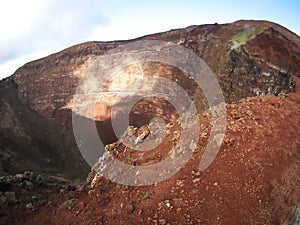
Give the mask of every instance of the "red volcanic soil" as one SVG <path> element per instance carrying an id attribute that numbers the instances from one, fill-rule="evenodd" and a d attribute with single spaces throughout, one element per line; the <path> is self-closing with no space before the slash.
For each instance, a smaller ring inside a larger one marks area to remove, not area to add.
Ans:
<path id="1" fill-rule="evenodd" d="M 296 92 L 277 96 L 263 96 L 247 98 L 227 105 L 227 126 L 226 135 L 221 148 L 215 160 L 204 172 L 199 172 L 199 164 L 208 138 L 206 133 L 209 132 L 209 117 L 207 112 L 200 114 L 201 132 L 198 147 L 190 161 L 174 176 L 156 185 L 135 187 L 114 183 L 103 178 L 98 179 L 96 185 L 92 188 L 89 182 L 82 188 L 66 193 L 60 193 L 49 198 L 46 203 L 33 202 L 34 210 L 25 208 L 24 206 L 17 206 L 10 212 L 14 219 L 14 224 L 128 224 L 215 224 L 234 225 L 247 224 L 251 225 L 270 224 L 282 224 L 295 205 L 300 194 L 300 129 L 300 78 L 294 78 L 297 82 Z M 116 157 L 126 160 L 126 154 L 121 145 L 119 153 Z M 167 146 L 160 147 L 162 159 L 165 154 Z M 172 135 L 166 137 L 166 143 L 171 143 Z M 19 207 L 23 207 L 23 211 L 17 210 Z M 133 160 L 137 156 L 131 155 Z M 148 163 L 144 161 L 139 164 Z"/>

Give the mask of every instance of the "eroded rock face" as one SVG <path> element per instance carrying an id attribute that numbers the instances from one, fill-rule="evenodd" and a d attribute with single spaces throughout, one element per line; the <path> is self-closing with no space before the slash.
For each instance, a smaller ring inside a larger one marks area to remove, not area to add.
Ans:
<path id="1" fill-rule="evenodd" d="M 34 170 L 60 172 L 76 177 L 87 173 L 88 167 L 82 158 L 77 148 L 73 135 L 71 117 L 73 107 L 72 102 L 79 81 L 98 56 L 102 55 L 109 50 L 134 40 L 114 42 L 90 42 L 77 45 L 42 59 L 28 63 L 16 71 L 14 75 L 0 82 L 0 114 L 1 118 L 0 141 L 1 154 L 6 157 L 3 167 L 4 173 L 17 172 L 28 166 Z M 231 24 L 194 26 L 146 36 L 136 40 L 159 40 L 175 43 L 190 49 L 202 58 L 217 77 L 227 102 L 233 102 L 248 96 L 272 94 L 276 95 L 283 91 L 292 91 L 294 87 L 291 75 L 299 76 L 300 40 L 298 36 L 275 24 L 263 21 L 238 21 Z M 169 66 L 156 63 L 145 63 L 141 65 L 132 65 L 123 69 L 119 80 L 112 80 L 110 89 L 96 105 L 96 115 L 88 110 L 81 115 L 84 119 L 97 121 L 99 129 L 106 132 L 102 135 L 105 143 L 110 143 L 116 140 L 110 124 L 110 110 L 115 97 L 113 92 L 120 93 L 123 85 L 133 77 L 142 68 L 143 73 L 152 76 L 161 76 L 179 83 L 194 100 L 199 110 L 207 109 L 207 104 L 201 91 L 183 72 Z M 148 98 L 135 105 L 131 112 L 130 123 L 137 126 L 145 124 L 154 116 L 162 117 L 167 121 L 176 114 L 171 106 L 160 100 Z M 22 165 L 14 166 L 14 162 L 20 159 L 26 163 Z M 118 101 L 121 109 L 123 103 Z M 131 78 L 125 78 L 126 73 Z"/>

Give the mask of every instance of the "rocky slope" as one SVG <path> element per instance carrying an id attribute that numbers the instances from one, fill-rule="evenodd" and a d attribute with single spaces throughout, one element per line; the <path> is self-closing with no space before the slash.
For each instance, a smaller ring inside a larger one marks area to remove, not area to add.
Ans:
<path id="1" fill-rule="evenodd" d="M 28 169 L 49 173 L 60 173 L 66 176 L 83 178 L 88 170 L 88 166 L 82 159 L 74 140 L 71 122 L 71 102 L 79 81 L 88 67 L 95 61 L 96 57 L 117 46 L 138 40 L 160 40 L 179 44 L 195 52 L 207 63 L 219 81 L 227 102 L 235 101 L 246 97 L 267 94 L 277 94 L 284 90 L 289 91 L 293 90 L 292 75 L 299 76 L 299 64 L 300 52 L 299 37 L 279 25 L 264 21 L 238 21 L 231 24 L 218 25 L 220 24 L 194 26 L 151 35 L 128 41 L 102 42 L 90 42 L 78 45 L 41 59 L 28 63 L 19 69 L 10 77 L 0 82 L 0 143 L 2 170 L 2 174 L 21 172 Z M 206 106 L 202 94 L 197 97 L 195 86 L 182 76 L 181 72 L 176 69 L 150 63 L 142 66 L 144 73 L 152 73 L 159 68 L 157 75 L 165 76 L 169 79 L 176 80 L 198 102 L 204 102 L 198 105 Z M 99 118 L 98 123 L 99 129 L 105 129 L 106 131 L 102 138 L 105 144 L 116 141 L 109 120 Z M 142 119 L 154 116 L 150 109 L 148 115 L 133 115 L 132 124 L 139 126 L 143 124 Z M 110 101 L 101 101 L 101 108 L 110 107 Z M 166 76 L 164 71 L 171 71 Z M 162 103 L 152 103 L 158 106 Z"/>
<path id="2" fill-rule="evenodd" d="M 95 171 L 90 174 L 91 179 L 84 189 L 54 197 L 43 207 L 35 207 L 39 211 L 35 215 L 23 205 L 15 205 L 9 208 L 4 208 L 3 215 L 9 210 L 14 213 L 16 219 L 8 218 L 11 223 L 40 224 L 130 224 L 163 224 L 281 224 L 298 197 L 300 188 L 299 165 L 300 154 L 299 137 L 299 90 L 294 89 L 300 75 L 300 38 L 295 34 L 276 24 L 264 21 L 239 21 L 229 24 L 219 24 L 194 26 L 146 36 L 129 41 L 91 42 L 80 44 L 49 56 L 26 64 L 15 72 L 12 76 L 0 82 L 0 173 L 4 175 L 18 173 L 30 170 L 52 176 L 84 180 L 90 169 L 78 150 L 72 128 L 72 111 L 77 113 L 73 105 L 76 88 L 88 69 L 98 57 L 119 46 L 141 40 L 159 40 L 174 43 L 190 49 L 204 60 L 215 75 L 222 89 L 227 105 L 227 131 L 221 150 L 210 168 L 200 173 L 197 169 L 206 144 L 210 128 L 208 105 L 202 92 L 192 80 L 183 72 L 172 66 L 154 62 L 134 64 L 122 69 L 117 80 L 112 80 L 107 92 L 93 110 L 97 114 L 91 114 L 89 109 L 76 116 L 90 123 L 96 123 L 98 131 L 103 143 L 108 145 L 107 150 L 112 152 L 115 157 L 131 165 L 146 165 L 157 162 L 167 157 L 178 137 L 177 115 L 174 108 L 165 101 L 152 97 L 144 99 L 137 103 L 130 113 L 130 123 L 139 132 L 141 126 L 147 126 L 152 118 L 157 116 L 172 125 L 168 135 L 160 147 L 146 154 L 141 154 L 126 148 L 118 142 L 112 128 L 110 110 L 115 99 L 114 94 L 123 92 L 114 88 L 124 86 L 141 74 L 165 78 L 177 82 L 194 101 L 197 108 L 202 112 L 199 117 L 201 128 L 200 138 L 195 154 L 185 167 L 173 177 L 154 186 L 132 187 L 108 181 L 100 176 L 94 180 Z M 116 114 L 115 121 L 122 121 L 121 114 Z M 119 102 L 120 113 L 126 104 Z M 27 216 L 19 217 L 23 209 Z M 0 190 L 6 199 L 5 190 Z M 145 138 L 152 138 L 147 134 Z"/>
<path id="3" fill-rule="evenodd" d="M 26 209 L 25 205 L 17 207 L 25 210 L 23 214 L 15 214 L 14 220 L 15 224 L 232 224 L 285 224 L 299 224 L 299 208 L 298 202 L 300 186 L 300 144 L 299 140 L 300 110 L 300 88 L 297 93 L 283 94 L 277 97 L 271 95 L 245 98 L 239 101 L 226 105 L 227 110 L 227 129 L 225 138 L 220 151 L 217 157 L 207 170 L 200 172 L 198 166 L 208 140 L 207 132 L 210 128 L 209 117 L 209 112 L 202 112 L 199 117 L 203 128 L 198 146 L 191 159 L 184 168 L 171 178 L 154 185 L 137 187 L 124 185 L 120 182 L 115 183 L 96 175 L 96 171 L 92 171 L 85 186 L 74 191 L 53 196 L 46 202 L 35 202 L 31 201 L 36 211 Z M 124 148 L 122 144 L 118 143 L 110 145 L 107 149 L 115 156 L 129 164 L 146 165 L 150 162 L 155 163 L 169 153 L 169 148 L 162 144 L 154 153 L 144 154 L 142 158 L 136 153 Z M 167 143 L 172 143 L 174 131 L 166 137 Z M 175 121 L 171 129 L 178 129 L 178 121 Z"/>

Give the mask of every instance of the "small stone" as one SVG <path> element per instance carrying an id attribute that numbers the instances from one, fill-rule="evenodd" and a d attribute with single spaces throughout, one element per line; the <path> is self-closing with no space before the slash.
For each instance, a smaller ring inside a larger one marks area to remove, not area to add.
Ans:
<path id="1" fill-rule="evenodd" d="M 32 196 L 32 200 L 37 200 L 42 199 L 42 195 L 38 194 L 40 195 L 34 195 Z"/>
<path id="2" fill-rule="evenodd" d="M 171 205 L 168 201 L 166 204 L 166 205 L 168 208 L 172 206 Z"/>
<path id="3" fill-rule="evenodd" d="M 196 178 L 191 181 L 194 183 L 196 183 L 200 181 L 200 178 Z"/>
<path id="4" fill-rule="evenodd" d="M 28 203 L 27 205 L 26 203 L 26 208 L 28 209 L 32 209 L 33 211 L 34 207 L 32 203 Z"/>
<path id="5" fill-rule="evenodd" d="M 16 174 L 15 177 L 17 180 L 22 181 L 23 181 L 24 177 L 25 177 L 24 174 Z"/>
<path id="6" fill-rule="evenodd" d="M 199 171 L 195 171 L 197 172 L 193 171 L 192 170 L 192 174 L 196 176 L 198 176 L 202 173 Z"/>
<path id="7" fill-rule="evenodd" d="M 36 181 L 39 182 L 43 182 L 44 180 L 42 176 L 40 175 L 39 174 L 36 178 Z"/>
<path id="8" fill-rule="evenodd" d="M 219 184 L 216 182 L 212 185 L 217 186 Z"/>
<path id="9" fill-rule="evenodd" d="M 158 223 L 159 221 L 159 224 L 164 225 L 166 224 L 166 220 L 164 219 L 159 219 Z"/>
<path id="10" fill-rule="evenodd" d="M 177 212 L 181 212 L 182 210 L 182 208 L 177 208 L 176 210 Z"/>
<path id="11" fill-rule="evenodd" d="M 33 185 L 32 182 L 25 180 L 24 183 L 26 189 L 28 190 L 32 190 L 33 189 Z"/>
<path id="12" fill-rule="evenodd" d="M 95 190 L 89 190 L 88 193 L 88 195 L 93 195 L 95 192 Z"/>
<path id="13" fill-rule="evenodd" d="M 252 116 L 252 113 L 249 109 L 246 113 L 246 115 L 251 116 Z"/>

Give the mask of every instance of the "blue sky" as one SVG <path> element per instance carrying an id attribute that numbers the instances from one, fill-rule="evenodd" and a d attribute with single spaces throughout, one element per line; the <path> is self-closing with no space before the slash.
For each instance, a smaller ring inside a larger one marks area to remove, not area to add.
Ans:
<path id="1" fill-rule="evenodd" d="M 25 63 L 48 55 L 73 45 L 86 41 L 103 41 L 127 39 L 138 37 L 144 35 L 192 25 L 215 23 L 227 23 L 242 19 L 252 19 L 267 20 L 278 23 L 300 35 L 300 1 L 294 0 L 233 0 L 229 1 L 215 0 L 200 1 L 192 0 L 173 1 L 153 0 L 149 1 L 133 0 L 61 0 L 7 0 L 1 2 L 0 11 L 0 27 L 1 31 L 0 40 L 0 79 L 12 75 L 14 71 Z"/>

